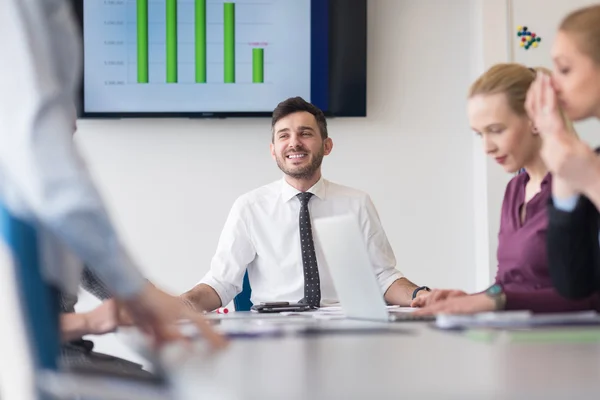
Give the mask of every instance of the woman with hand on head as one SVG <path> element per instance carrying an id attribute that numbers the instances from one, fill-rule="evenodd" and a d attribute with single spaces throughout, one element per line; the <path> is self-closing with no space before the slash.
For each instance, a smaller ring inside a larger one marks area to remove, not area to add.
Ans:
<path id="1" fill-rule="evenodd" d="M 547 217 L 547 204 L 551 196 L 552 178 L 541 156 L 542 142 L 538 130 L 525 111 L 526 94 L 537 75 L 537 71 L 518 64 L 498 64 L 489 69 L 470 88 L 468 99 L 468 116 L 472 128 L 481 139 L 484 151 L 498 163 L 507 173 L 517 174 L 507 185 L 502 206 L 497 255 L 498 259 L 498 269 L 494 285 L 482 293 L 470 295 L 460 291 L 435 290 L 428 296 L 423 296 L 413 302 L 413 306 L 424 307 L 418 314 L 456 313 L 471 313 L 509 309 L 530 310 L 534 312 L 556 312 L 595 309 L 600 309 L 600 298 L 595 296 L 577 301 L 565 299 L 553 288 L 549 275 L 546 245 Z M 576 137 L 571 128 L 569 135 Z"/>
<path id="2" fill-rule="evenodd" d="M 549 213 L 548 244 L 549 268 L 554 285 L 561 294 L 570 298 L 581 298 L 600 292 L 600 249 L 598 241 L 600 198 L 600 159 L 590 147 L 571 135 L 560 117 L 559 106 L 571 120 L 577 121 L 593 118 L 600 119 L 600 4 L 573 12 L 562 21 L 552 49 L 554 68 L 552 77 L 546 74 L 538 76 L 527 95 L 527 110 L 540 130 L 543 141 L 542 156 L 555 181 Z"/>

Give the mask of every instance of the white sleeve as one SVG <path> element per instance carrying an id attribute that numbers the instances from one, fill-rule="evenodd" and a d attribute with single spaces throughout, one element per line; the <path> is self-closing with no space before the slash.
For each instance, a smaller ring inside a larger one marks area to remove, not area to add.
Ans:
<path id="1" fill-rule="evenodd" d="M 554 196 L 553 197 L 553 203 L 556 209 L 566 212 L 571 212 L 575 209 L 580 197 L 579 195 L 575 195 L 567 198 L 558 198 Z"/>
<path id="2" fill-rule="evenodd" d="M 0 5 L 0 114 L 0 168 L 8 184 L 14 188 L 36 219 L 63 242 L 100 277 L 115 294 L 122 297 L 129 297 L 139 292 L 145 284 L 144 278 L 125 252 L 109 219 L 104 205 L 89 174 L 72 141 L 74 126 L 74 96 L 79 77 L 79 44 L 69 4 L 63 0 L 1 0 Z"/>
<path id="3" fill-rule="evenodd" d="M 244 275 L 248 266 L 254 259 L 256 255 L 255 245 L 252 242 L 244 216 L 244 204 L 242 200 L 238 199 L 232 207 L 219 239 L 216 252 L 212 259 L 209 272 L 204 276 L 200 282 L 211 286 L 219 296 L 223 305 L 230 303 L 236 295 L 240 293 L 242 289 Z"/>
<path id="4" fill-rule="evenodd" d="M 394 281 L 403 277 L 403 275 L 396 267 L 396 260 L 392 249 L 386 235 L 375 207 L 370 197 L 366 194 L 361 212 L 361 227 L 367 244 L 367 248 L 372 266 L 376 274 L 381 288 L 384 293 Z"/>

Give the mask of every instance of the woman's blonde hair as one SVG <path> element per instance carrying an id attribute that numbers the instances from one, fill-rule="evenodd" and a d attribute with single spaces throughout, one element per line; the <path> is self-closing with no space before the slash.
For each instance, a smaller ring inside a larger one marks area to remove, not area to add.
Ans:
<path id="1" fill-rule="evenodd" d="M 525 105 L 528 90 L 535 79 L 537 74 L 540 73 L 551 75 L 551 71 L 545 67 L 528 68 L 520 64 L 514 63 L 501 63 L 493 66 L 477 79 L 470 87 L 468 97 L 470 98 L 481 95 L 505 94 L 508 104 L 512 111 L 521 116 L 527 116 Z M 573 132 L 572 123 L 561 110 L 561 115 L 568 129 Z"/>
<path id="2" fill-rule="evenodd" d="M 574 11 L 565 18 L 560 25 L 559 29 L 567 33 L 576 35 L 579 49 L 585 54 L 594 60 L 595 63 L 600 65 L 600 5 L 594 5 Z"/>

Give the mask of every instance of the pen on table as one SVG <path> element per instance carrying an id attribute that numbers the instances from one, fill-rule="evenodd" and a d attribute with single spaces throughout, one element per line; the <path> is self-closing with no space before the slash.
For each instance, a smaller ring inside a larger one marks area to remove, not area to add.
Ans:
<path id="1" fill-rule="evenodd" d="M 202 311 L 202 314 L 206 315 L 209 314 L 228 314 L 229 312 L 228 308 L 224 307 L 222 307 L 211 311 Z"/>

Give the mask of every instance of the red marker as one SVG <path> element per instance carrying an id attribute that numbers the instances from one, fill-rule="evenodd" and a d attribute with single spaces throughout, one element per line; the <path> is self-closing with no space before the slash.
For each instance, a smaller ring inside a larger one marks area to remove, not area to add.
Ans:
<path id="1" fill-rule="evenodd" d="M 226 308 L 218 308 L 215 312 L 218 314 L 228 314 L 229 310 Z"/>

